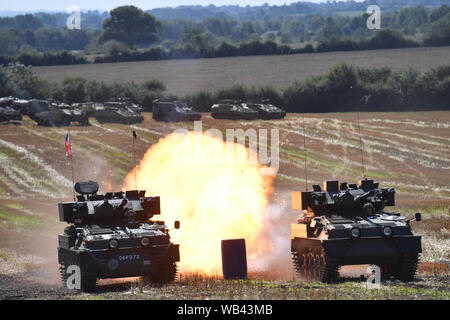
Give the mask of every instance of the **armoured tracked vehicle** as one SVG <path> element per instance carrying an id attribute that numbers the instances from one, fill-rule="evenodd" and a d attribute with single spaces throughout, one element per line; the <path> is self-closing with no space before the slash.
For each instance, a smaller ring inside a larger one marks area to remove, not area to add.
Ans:
<path id="1" fill-rule="evenodd" d="M 0 106 L 0 122 L 19 121 L 23 120 L 22 119 L 22 116 L 20 112 L 8 106 L 4 107 Z"/>
<path id="2" fill-rule="evenodd" d="M 339 268 L 344 265 L 371 264 L 380 266 L 382 280 L 392 277 L 404 281 L 412 281 L 415 275 L 421 249 L 421 237 L 412 234 L 410 221 L 398 213 L 392 213 L 384 211 L 385 206 L 395 206 L 395 190 L 391 188 L 379 188 L 377 183 L 372 180 L 363 180 L 356 184 L 340 183 L 336 181 L 325 181 L 322 188 L 315 184 L 312 192 L 292 192 L 293 209 L 303 210 L 297 224 L 291 224 L 291 250 L 294 266 L 298 275 L 302 278 L 331 282 L 337 280 Z M 421 221 L 421 215 L 417 212 L 414 220 Z"/>
<path id="3" fill-rule="evenodd" d="M 169 231 L 163 221 L 152 221 L 153 215 L 160 215 L 160 197 L 145 197 L 145 191 L 132 190 L 123 192 L 109 192 L 103 195 L 97 194 L 99 186 L 95 181 L 82 181 L 75 184 L 75 189 L 78 194 L 76 201 L 58 203 L 60 221 L 71 224 L 64 229 L 64 233 L 58 235 L 58 258 L 62 282 L 68 286 L 78 283 L 70 276 L 73 271 L 79 269 L 79 288 L 83 291 L 90 291 L 94 289 L 96 284 L 96 279 L 145 276 L 153 283 L 164 283 L 173 281 L 176 275 L 179 258 L 179 245 L 173 244 L 170 240 Z M 175 228 L 179 229 L 179 222 L 175 222 Z"/>
<path id="4" fill-rule="evenodd" d="M 157 99 L 153 101 L 153 110 L 152 117 L 157 121 L 176 121 L 174 122 L 183 121 L 195 121 L 200 120 L 201 114 L 192 110 L 187 104 L 181 101 L 177 101 L 161 99 Z"/>
<path id="5" fill-rule="evenodd" d="M 258 113 L 258 117 L 263 120 L 278 119 L 282 119 L 286 116 L 286 112 L 283 110 L 271 104 L 267 101 L 262 101 L 264 102 L 247 102 L 242 104 L 257 112 Z"/>
<path id="6" fill-rule="evenodd" d="M 56 109 L 51 109 L 51 110 L 34 113 L 29 115 L 31 119 L 35 121 L 38 125 L 43 126 L 59 127 L 60 126 L 69 126 L 71 121 L 71 117 L 70 112 L 62 110 Z"/>
<path id="7" fill-rule="evenodd" d="M 110 107 L 104 106 L 97 106 L 95 112 L 95 119 L 101 123 L 116 123 L 129 124 L 138 123 L 143 122 L 144 118 L 140 113 L 133 110 L 125 106 L 118 107 L 110 104 Z"/>
<path id="8" fill-rule="evenodd" d="M 9 97 L 1 97 L 0 100 L 0 107 L 4 107 L 11 106 L 14 99 L 12 96 L 7 96 Z"/>
<path id="9" fill-rule="evenodd" d="M 218 102 L 220 103 L 214 104 L 211 108 L 211 116 L 216 119 L 225 119 L 236 120 L 240 119 L 247 120 L 253 120 L 258 118 L 258 113 L 250 108 L 244 104 L 241 104 L 235 101 L 231 100 L 222 100 Z"/>

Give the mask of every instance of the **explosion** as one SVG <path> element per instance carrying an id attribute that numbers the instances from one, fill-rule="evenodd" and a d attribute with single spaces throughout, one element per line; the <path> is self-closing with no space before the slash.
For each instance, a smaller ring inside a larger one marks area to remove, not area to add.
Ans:
<path id="1" fill-rule="evenodd" d="M 170 233 L 173 241 L 180 244 L 180 271 L 185 272 L 199 272 L 210 275 L 221 273 L 221 255 L 220 242 L 224 239 L 245 238 L 249 263 L 274 249 L 264 235 L 264 217 L 268 203 L 268 197 L 271 192 L 273 176 L 263 175 L 261 169 L 268 169 L 257 162 L 251 160 L 255 152 L 238 143 L 224 141 L 207 133 L 197 132 L 189 132 L 185 134 L 172 134 L 162 139 L 147 150 L 139 165 L 129 173 L 125 180 L 123 189 L 135 189 L 135 177 L 138 190 L 146 190 L 146 196 L 154 195 L 161 197 L 161 211 L 162 217 L 170 229 L 176 219 L 181 222 L 181 228 Z"/>

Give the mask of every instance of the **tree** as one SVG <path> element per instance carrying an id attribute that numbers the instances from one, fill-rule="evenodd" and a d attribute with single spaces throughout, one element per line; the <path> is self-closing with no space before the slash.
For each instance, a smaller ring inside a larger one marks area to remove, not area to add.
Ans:
<path id="1" fill-rule="evenodd" d="M 14 29 L 10 28 L 2 28 L 4 29 L 0 29 L 0 54 L 7 55 L 13 55 L 18 53 L 20 48 L 20 35 L 18 31 Z"/>
<path id="2" fill-rule="evenodd" d="M 182 32 L 181 37 L 182 44 L 185 46 L 191 46 L 199 51 L 199 52 L 203 50 L 207 47 L 208 42 L 204 32 L 198 28 L 195 27 L 190 29 L 186 29 Z"/>
<path id="3" fill-rule="evenodd" d="M 36 76 L 34 71 L 31 66 L 26 66 L 22 64 L 18 63 L 11 63 L 4 69 L 4 73 L 2 77 L 4 82 L 6 78 L 6 89 L 10 94 L 20 98 L 26 98 L 24 99 L 35 98 L 41 98 L 46 95 L 48 85 L 45 81 L 41 80 Z"/>
<path id="4" fill-rule="evenodd" d="M 134 6 L 122 6 L 116 8 L 110 12 L 110 18 L 107 18 L 103 23 L 103 27 L 104 31 L 100 39 L 101 41 L 116 40 L 124 43 L 129 46 L 133 46 L 141 44 L 149 44 L 157 40 L 157 38 L 155 34 L 161 23 L 151 15 Z"/>
<path id="5" fill-rule="evenodd" d="M 82 78 L 76 77 L 72 78 L 64 78 L 63 83 L 64 101 L 67 103 L 81 102 L 85 101 L 86 96 L 86 92 L 85 88 L 86 80 Z"/>

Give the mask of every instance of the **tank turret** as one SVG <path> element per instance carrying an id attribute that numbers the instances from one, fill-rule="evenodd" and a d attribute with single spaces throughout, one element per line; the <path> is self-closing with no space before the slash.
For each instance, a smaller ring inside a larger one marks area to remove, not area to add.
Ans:
<path id="1" fill-rule="evenodd" d="M 348 184 L 345 182 L 339 183 L 339 181 L 325 181 L 322 188 L 318 185 L 313 185 L 313 191 L 307 192 L 294 192 L 292 200 L 294 209 L 305 210 L 315 216 L 325 215 L 326 216 L 337 214 L 344 216 L 364 216 L 371 215 L 382 210 L 387 206 L 395 206 L 395 192 L 394 188 L 379 188 L 377 183 L 366 179 L 358 182 L 358 184 Z"/>

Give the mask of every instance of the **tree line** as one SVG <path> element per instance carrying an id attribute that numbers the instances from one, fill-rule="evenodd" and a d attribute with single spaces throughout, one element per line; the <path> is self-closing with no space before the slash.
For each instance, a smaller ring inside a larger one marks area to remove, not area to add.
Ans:
<path id="1" fill-rule="evenodd" d="M 188 59 L 245 56 L 262 55 L 283 55 L 307 53 L 321 52 L 366 50 L 420 47 L 419 42 L 406 38 L 399 32 L 388 29 L 383 29 L 378 31 L 370 38 L 357 41 L 349 39 L 341 39 L 333 38 L 321 41 L 314 46 L 310 44 L 296 49 L 286 45 L 280 45 L 270 40 L 255 40 L 238 44 L 223 42 L 219 45 L 214 47 L 199 45 L 190 45 L 180 46 L 169 49 L 164 49 L 158 46 L 145 50 L 132 50 L 127 46 L 115 41 L 110 43 L 108 54 L 95 57 L 92 63 L 105 63 L 160 60 L 175 59 Z M 46 52 L 37 54 L 23 53 L 15 57 L 0 56 L 0 64 L 6 65 L 15 62 L 34 66 L 80 64 L 90 63 L 86 58 L 64 51 L 59 53 Z M 429 46 L 450 45 L 450 28 L 446 28 L 443 33 L 424 39 L 424 45 Z"/>
<path id="2" fill-rule="evenodd" d="M 231 13 L 218 14 L 205 17 L 198 21 L 189 15 L 179 18 L 156 18 L 151 14 L 133 6 L 124 6 L 114 9 L 108 14 L 96 12 L 82 13 L 82 30 L 66 30 L 65 23 L 66 14 L 58 13 L 52 14 L 44 13 L 21 15 L 11 18 L 0 18 L 0 55 L 16 56 L 22 53 L 35 54 L 48 51 L 52 52 L 77 50 L 84 54 L 108 54 L 112 40 L 122 43 L 132 50 L 159 48 L 164 51 L 186 51 L 193 46 L 198 52 L 205 48 L 216 48 L 224 43 L 239 47 L 241 43 L 270 40 L 282 45 L 289 45 L 293 43 L 302 43 L 304 47 L 312 43 L 328 41 L 332 39 L 338 41 L 355 42 L 367 39 L 374 35 L 374 30 L 367 29 L 366 22 L 368 17 L 366 13 L 353 16 L 337 15 L 329 16 L 327 12 L 306 10 L 304 14 L 295 14 L 295 10 L 289 13 L 286 8 L 296 8 L 305 5 L 300 3 L 281 7 L 262 6 L 262 15 L 241 19 Z M 389 13 L 382 12 L 382 28 L 395 30 L 406 36 L 413 36 L 417 34 L 425 34 L 427 38 L 439 40 L 424 43 L 449 44 L 447 37 L 438 37 L 450 27 L 450 6 L 444 5 L 435 9 L 429 9 L 422 6 L 401 8 L 390 4 L 389 1 L 381 1 L 383 6 L 398 9 Z M 321 4 L 325 7 L 330 6 L 341 6 L 341 10 L 348 10 L 354 5 L 361 6 L 365 3 L 333 3 Z M 90 28 L 93 20 L 101 22 L 101 28 Z M 306 12 L 317 12 L 312 14 Z"/>
<path id="3" fill-rule="evenodd" d="M 311 113 L 357 111 L 407 111 L 450 110 L 450 66 L 443 66 L 423 72 L 413 69 L 394 71 L 390 68 L 365 68 L 344 64 L 336 65 L 326 74 L 295 82 L 285 87 L 277 88 L 272 86 L 250 87 L 237 84 L 233 86 L 212 91 L 201 90 L 184 96 L 177 97 L 167 92 L 163 83 L 153 79 L 140 83 L 131 82 L 122 84 L 88 80 L 81 78 L 67 78 L 61 83 L 49 82 L 38 78 L 31 67 L 16 63 L 5 67 L 0 65 L 0 97 L 10 95 L 22 98 L 53 99 L 67 103 L 91 101 L 102 102 L 113 97 L 126 97 L 143 106 L 146 111 L 152 111 L 152 100 L 161 97 L 169 97 L 181 99 L 187 102 L 197 111 L 209 112 L 211 105 L 222 99 L 249 100 L 257 100 L 268 99 L 274 104 L 289 112 L 306 112 Z"/>

